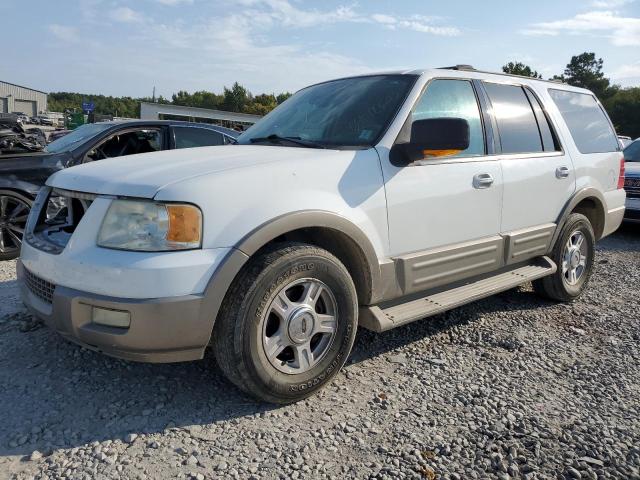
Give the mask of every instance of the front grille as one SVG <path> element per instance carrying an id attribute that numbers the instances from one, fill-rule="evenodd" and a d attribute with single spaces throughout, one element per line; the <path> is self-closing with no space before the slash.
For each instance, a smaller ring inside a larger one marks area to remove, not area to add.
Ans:
<path id="1" fill-rule="evenodd" d="M 628 197 L 635 198 L 640 198 L 640 177 L 634 177 L 629 177 L 625 178 L 624 187 Z"/>
<path id="2" fill-rule="evenodd" d="M 24 271 L 26 284 L 29 290 L 36 296 L 47 303 L 51 304 L 53 300 L 53 294 L 55 290 L 55 285 L 37 276 L 25 268 Z"/>

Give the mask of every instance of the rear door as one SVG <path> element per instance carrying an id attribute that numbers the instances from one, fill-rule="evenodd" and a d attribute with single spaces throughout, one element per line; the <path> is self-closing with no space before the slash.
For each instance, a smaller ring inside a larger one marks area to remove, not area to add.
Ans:
<path id="1" fill-rule="evenodd" d="M 505 235 L 513 236 L 523 229 L 528 230 L 516 243 L 523 246 L 510 245 L 508 263 L 515 263 L 543 253 L 550 239 L 559 214 L 575 190 L 575 174 L 571 158 L 567 152 L 562 150 L 557 134 L 536 94 L 529 87 L 521 85 L 483 82 L 497 132 L 497 151 L 502 168 L 503 180 L 503 195 L 501 225 L 501 232 Z"/>

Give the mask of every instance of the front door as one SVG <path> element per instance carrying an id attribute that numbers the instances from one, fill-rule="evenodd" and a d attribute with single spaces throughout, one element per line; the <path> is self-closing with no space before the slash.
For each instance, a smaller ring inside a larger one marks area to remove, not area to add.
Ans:
<path id="1" fill-rule="evenodd" d="M 391 256 L 406 264 L 404 292 L 420 290 L 457 279 L 492 270 L 500 266 L 502 246 L 499 236 L 501 215 L 502 177 L 500 161 L 495 157 L 488 157 L 483 120 L 474 84 L 470 80 L 450 79 L 434 79 L 429 83 L 413 109 L 411 121 L 429 118 L 461 118 L 468 121 L 470 132 L 470 143 L 467 149 L 458 153 L 424 159 L 407 166 L 394 166 L 387 155 L 381 151 L 384 178 L 387 197 Z"/>

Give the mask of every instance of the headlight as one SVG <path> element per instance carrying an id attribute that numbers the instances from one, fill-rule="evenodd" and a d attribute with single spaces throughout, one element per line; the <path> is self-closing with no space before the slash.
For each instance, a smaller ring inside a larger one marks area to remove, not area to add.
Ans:
<path id="1" fill-rule="evenodd" d="M 46 215 L 47 221 L 56 218 L 67 206 L 67 200 L 65 197 L 52 195 L 49 199 L 47 205 L 46 211 Z"/>
<path id="2" fill-rule="evenodd" d="M 98 237 L 98 245 L 102 247 L 127 250 L 148 251 L 163 251 L 192 249 L 201 247 L 202 217 L 200 210 L 196 206 L 185 204 L 166 204 L 149 201 L 119 200 L 114 200 L 111 204 L 103 221 Z"/>

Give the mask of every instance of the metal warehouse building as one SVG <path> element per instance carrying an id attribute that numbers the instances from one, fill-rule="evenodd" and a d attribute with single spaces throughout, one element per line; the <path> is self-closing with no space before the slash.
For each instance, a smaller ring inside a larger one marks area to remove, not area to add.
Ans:
<path id="1" fill-rule="evenodd" d="M 40 91 L 6 82 L 0 81 L 0 113 L 10 113 L 17 112 L 24 113 L 30 116 L 35 116 L 42 112 L 47 112 L 47 93 Z"/>
<path id="2" fill-rule="evenodd" d="M 155 103 L 141 102 L 140 118 L 147 120 L 163 119 L 170 120 L 181 120 L 212 123 L 231 128 L 238 126 L 247 127 L 259 121 L 262 116 L 243 113 L 239 113 L 193 107 Z"/>

